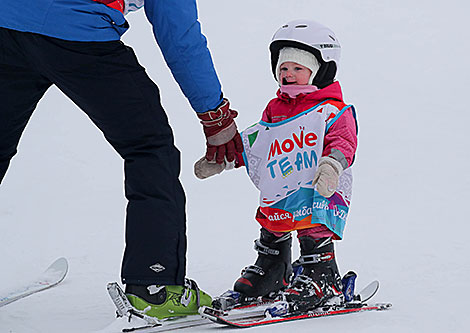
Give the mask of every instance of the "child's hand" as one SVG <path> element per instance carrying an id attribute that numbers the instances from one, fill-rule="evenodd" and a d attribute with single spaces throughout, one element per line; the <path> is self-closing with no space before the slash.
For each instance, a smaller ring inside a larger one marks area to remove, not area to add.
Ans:
<path id="1" fill-rule="evenodd" d="M 319 194 L 327 198 L 331 197 L 335 192 L 338 185 L 338 181 L 339 177 L 343 170 L 341 163 L 330 157 L 322 157 L 319 162 L 318 167 L 313 180 L 313 185 L 317 184 L 316 188 Z"/>
<path id="2" fill-rule="evenodd" d="M 228 163 L 227 160 L 223 161 L 222 164 L 216 163 L 214 159 L 214 161 L 208 161 L 205 156 L 204 156 L 194 164 L 194 173 L 198 179 L 203 179 L 208 178 L 215 175 L 220 173 L 224 170 L 228 170 L 233 168 L 235 163 L 234 161 Z"/>

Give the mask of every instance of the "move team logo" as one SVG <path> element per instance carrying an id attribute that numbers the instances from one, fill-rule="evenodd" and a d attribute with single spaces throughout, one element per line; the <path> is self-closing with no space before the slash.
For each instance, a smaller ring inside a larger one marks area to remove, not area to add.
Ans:
<path id="1" fill-rule="evenodd" d="M 299 127 L 299 132 L 297 133 L 293 132 L 286 138 L 282 140 L 274 139 L 270 146 L 267 158 L 267 169 L 268 167 L 272 180 L 278 176 L 285 178 L 295 171 L 301 172 L 304 169 L 311 168 L 317 165 L 317 156 L 314 149 L 309 149 L 317 145 L 318 137 L 313 131 L 305 132 L 305 127 Z M 297 148 L 297 152 L 292 156 L 288 155 L 295 150 Z"/>

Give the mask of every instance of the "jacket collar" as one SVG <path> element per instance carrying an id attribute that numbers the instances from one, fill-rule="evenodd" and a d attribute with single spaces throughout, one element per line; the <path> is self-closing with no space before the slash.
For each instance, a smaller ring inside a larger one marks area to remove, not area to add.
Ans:
<path id="1" fill-rule="evenodd" d="M 317 102 L 319 103 L 326 99 L 335 99 L 343 102 L 343 99 L 341 87 L 338 81 L 335 82 L 322 89 L 317 90 L 307 94 L 301 93 L 294 98 L 290 97 L 288 93 L 282 93 L 280 89 L 276 92 L 279 99 L 288 103 L 292 103 L 307 102 Z"/>

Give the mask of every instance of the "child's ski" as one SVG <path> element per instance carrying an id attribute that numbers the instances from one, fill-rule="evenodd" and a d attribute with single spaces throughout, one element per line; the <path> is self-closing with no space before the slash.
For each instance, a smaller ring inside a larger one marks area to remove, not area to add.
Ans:
<path id="1" fill-rule="evenodd" d="M 374 304 L 369 306 L 365 304 L 361 303 L 360 307 L 332 307 L 328 309 L 319 308 L 302 314 L 289 314 L 279 317 L 273 317 L 267 316 L 264 312 L 260 313 L 247 314 L 244 318 L 234 319 L 230 319 L 230 317 L 225 317 L 223 312 L 211 308 L 205 307 L 201 308 L 200 313 L 204 316 L 219 324 L 225 325 L 238 328 L 245 328 L 265 325 L 297 320 L 346 314 L 376 310 L 384 310 L 391 307 L 391 303 L 382 303 Z"/>
<path id="2" fill-rule="evenodd" d="M 365 302 L 373 297 L 378 290 L 379 286 L 378 281 L 373 281 L 368 285 L 359 293 L 353 296 L 350 301 L 340 305 L 327 305 L 304 313 L 300 312 L 290 313 L 288 311 L 289 305 L 284 301 L 274 302 L 272 306 L 269 306 L 263 310 L 249 312 L 244 315 L 240 315 L 235 318 L 230 315 L 235 311 L 226 312 L 204 306 L 200 310 L 201 315 L 217 323 L 233 327 L 242 328 L 252 327 L 277 323 L 296 320 L 337 315 L 376 310 L 384 310 L 391 307 L 391 303 L 380 303 L 371 305 L 367 305 Z"/>
<path id="3" fill-rule="evenodd" d="M 68 269 L 68 264 L 66 258 L 59 258 L 49 266 L 45 272 L 44 272 L 38 277 L 30 282 L 25 284 L 22 286 L 10 291 L 5 292 L 0 294 L 0 307 L 4 306 L 15 301 L 41 291 L 52 287 L 60 283 L 65 277 L 67 273 Z"/>

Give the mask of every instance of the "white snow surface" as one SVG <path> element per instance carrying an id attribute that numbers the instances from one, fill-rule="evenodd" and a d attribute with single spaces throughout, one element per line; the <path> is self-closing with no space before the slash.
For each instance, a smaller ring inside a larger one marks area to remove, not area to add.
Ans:
<path id="1" fill-rule="evenodd" d="M 355 270 L 359 276 L 357 282 L 359 289 L 373 279 L 381 280 L 381 288 L 373 300 L 393 303 L 392 310 L 293 322 L 256 329 L 267 332 L 293 330 L 301 332 L 466 332 L 470 323 L 467 311 L 470 269 L 467 207 L 470 190 L 468 139 L 470 113 L 464 99 L 470 86 L 470 70 L 466 52 L 470 51 L 469 2 L 465 0 L 428 1 L 324 0 L 241 0 L 235 1 L 199 0 L 199 15 L 225 94 L 240 113 L 237 120 L 240 128 L 245 128 L 259 120 L 262 111 L 277 89 L 270 68 L 268 46 L 271 36 L 281 24 L 297 18 L 313 19 L 331 27 L 339 38 L 343 48 L 339 77 L 346 101 L 356 105 L 359 124 L 359 147 L 354 167 L 355 181 L 351 211 L 343 240 L 337 243 L 337 256 L 341 271 Z M 102 135 L 76 106 L 56 89 L 52 87 L 39 104 L 22 138 L 19 149 L 0 188 L 0 287 L 5 290 L 39 274 L 58 257 L 67 257 L 70 265 L 69 274 L 59 286 L 0 308 L 0 332 L 91 332 L 107 326 L 114 321 L 114 308 L 106 292 L 106 282 L 119 280 L 124 241 L 125 198 L 123 192 L 123 163 Z M 174 130 L 177 146 L 182 152 L 182 180 L 187 196 L 188 235 L 187 274 L 209 293 L 216 295 L 230 288 L 244 266 L 254 262 L 253 240 L 258 237 L 259 226 L 254 219 L 259 195 L 243 170 L 231 171 L 201 182 L 193 176 L 193 164 L 204 152 L 204 139 L 199 123 L 163 61 L 143 11 L 128 16 L 131 27 L 122 40 L 135 49 L 141 63 L 160 88 L 164 105 Z M 292 256 L 298 256 L 298 247 L 295 243 Z"/>

